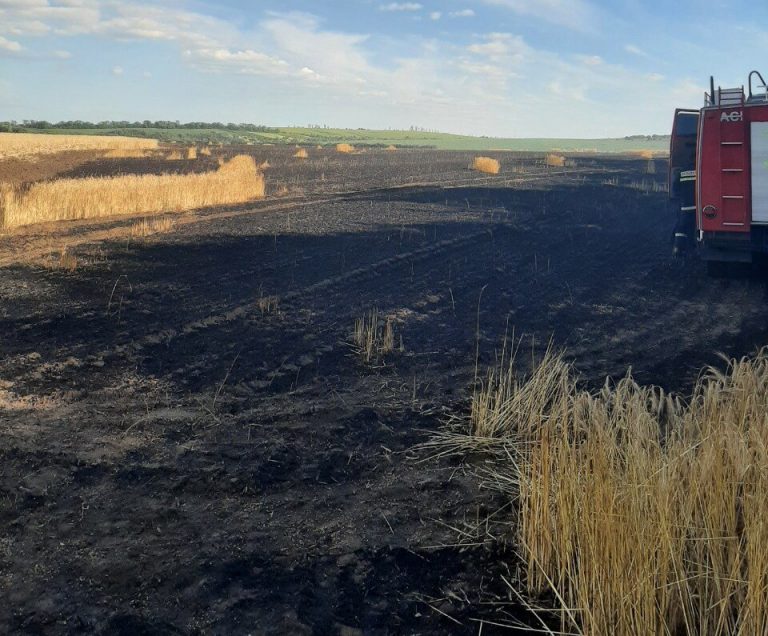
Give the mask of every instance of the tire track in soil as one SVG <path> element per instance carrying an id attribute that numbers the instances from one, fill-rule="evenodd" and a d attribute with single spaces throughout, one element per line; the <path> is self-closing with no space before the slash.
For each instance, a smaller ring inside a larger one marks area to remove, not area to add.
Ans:
<path id="1" fill-rule="evenodd" d="M 166 328 L 146 334 L 127 343 L 89 352 L 86 361 L 70 365 L 63 361 L 48 361 L 43 371 L 36 365 L 16 377 L 16 381 L 31 381 L 30 375 L 38 376 L 31 384 L 43 383 L 45 374 L 54 373 L 59 384 L 69 372 L 80 376 L 83 367 L 90 367 L 89 361 L 97 363 L 99 367 L 112 362 L 120 362 L 132 358 L 148 349 L 158 348 L 157 355 L 184 356 L 190 346 L 188 340 L 204 332 L 215 331 L 215 335 L 209 337 L 206 332 L 200 336 L 205 346 L 220 339 L 219 334 L 225 326 L 229 326 L 227 332 L 243 330 L 243 324 L 255 321 L 262 327 L 264 322 L 271 322 L 260 309 L 260 298 L 233 306 L 221 313 L 211 314 L 203 318 L 183 323 L 177 327 Z M 486 234 L 486 229 L 474 233 L 440 241 L 367 264 L 281 295 L 280 302 L 282 306 L 294 305 L 308 296 L 324 292 L 344 282 L 357 283 L 376 277 L 403 262 L 413 263 L 425 261 L 437 253 L 456 249 L 465 244 L 470 244 L 479 236 Z M 73 359 L 72 351 L 65 351 L 67 359 Z M 284 325 L 278 320 L 277 328 L 282 332 Z M 239 339 L 234 335 L 233 341 Z"/>
<path id="2" fill-rule="evenodd" d="M 79 246 L 125 237 L 133 223 L 142 218 L 169 216 L 179 226 L 220 221 L 263 213 L 287 211 L 310 205 L 321 205 L 384 193 L 435 187 L 450 189 L 493 183 L 506 186 L 530 183 L 565 175 L 575 177 L 596 174 L 595 169 L 574 169 L 560 171 L 551 171 L 544 174 L 527 174 L 511 177 L 507 175 L 418 182 L 401 185 L 342 191 L 329 196 L 310 195 L 277 202 L 271 199 L 225 208 L 207 208 L 184 213 L 162 213 L 151 215 L 146 214 L 41 224 L 19 228 L 7 236 L 6 244 L 0 247 L 0 269 L 46 257 L 51 254 L 53 236 L 70 250 Z M 93 224 L 108 225 L 108 229 L 89 229 Z M 44 247 L 35 247 L 35 242 L 44 242 Z"/>
<path id="3" fill-rule="evenodd" d="M 196 342 L 186 348 L 195 352 L 193 361 L 175 369 L 172 375 L 183 383 L 195 378 L 197 388 L 214 382 L 222 366 L 221 357 L 232 357 L 231 343 L 238 340 L 238 348 L 250 358 L 275 361 L 275 366 L 264 368 L 254 377 L 240 378 L 237 370 L 230 379 L 233 384 L 241 380 L 254 391 L 267 389 L 282 390 L 291 388 L 303 369 L 313 369 L 316 376 L 323 357 L 330 357 L 332 366 L 350 353 L 349 338 L 355 318 L 374 306 L 389 309 L 388 313 L 408 311 L 415 315 L 419 311 L 417 306 L 433 287 L 432 281 L 443 279 L 450 261 L 470 257 L 490 243 L 490 227 L 476 233 L 409 252 L 368 267 L 358 269 L 297 291 L 282 298 L 280 307 L 285 309 L 285 317 L 266 320 L 250 311 L 245 311 L 234 320 L 217 322 L 218 329 L 214 332 L 198 333 L 188 330 L 179 336 L 195 336 Z M 340 365 L 346 372 L 356 373 L 356 362 Z M 301 321 L 302 311 L 312 316 L 310 321 Z M 273 347 L 280 352 L 279 361 L 273 357 Z M 200 374 L 201 367 L 207 371 L 203 379 Z M 253 375 L 253 369 L 248 369 L 246 364 L 246 373 Z"/>
<path id="4" fill-rule="evenodd" d="M 429 259 L 440 252 L 455 248 L 466 242 L 470 243 L 490 231 L 486 229 L 476 234 L 409 252 L 400 254 L 366 267 L 358 268 L 339 276 L 334 277 L 295 291 L 279 295 L 281 307 L 292 306 L 299 311 L 304 310 L 305 298 L 309 295 L 350 282 L 350 287 L 341 298 L 347 299 L 353 297 L 360 292 L 360 283 L 380 274 L 380 268 L 384 266 L 393 266 L 406 261 L 415 262 Z M 188 336 L 197 331 L 214 327 L 218 327 L 236 320 L 248 321 L 258 314 L 256 310 L 258 303 L 251 302 L 234 308 L 225 313 L 212 315 L 174 330 L 165 330 L 147 337 L 127 348 L 137 352 L 145 347 L 159 344 L 163 341 L 170 342 L 176 336 Z M 322 304 L 327 309 L 332 297 L 325 295 Z M 297 329 L 297 335 L 305 332 L 307 324 L 300 324 Z M 287 329 L 283 321 L 275 331 L 279 333 Z M 377 288 L 385 295 L 392 290 Z M 321 314 L 321 308 L 314 308 L 312 313 Z M 335 306 L 347 305 L 349 300 L 344 300 Z M 300 357 L 304 357 L 312 352 L 306 351 Z M 471 255 L 475 248 L 470 248 L 467 253 Z M 239 327 L 233 326 L 231 331 L 236 332 Z M 450 258 L 455 259 L 455 252 Z M 328 331 L 321 326 L 321 331 Z M 122 354 L 126 349 L 118 351 Z M 552 175 L 544 175 L 548 178 Z"/>
<path id="5" fill-rule="evenodd" d="M 318 271 L 327 270 L 328 248 L 322 235 L 312 236 L 308 242 L 287 240 L 286 246 L 271 256 L 271 235 L 265 235 L 261 228 L 253 235 L 245 224 L 245 235 L 234 235 L 210 244 L 200 254 L 203 260 L 188 257 L 186 252 L 196 253 L 197 246 L 184 242 L 166 243 L 174 248 L 142 246 L 128 253 L 117 248 L 115 256 L 122 263 L 114 274 L 109 268 L 87 268 L 74 274 L 44 273 L 37 278 L 62 289 L 61 300 L 48 312 L 44 305 L 39 314 L 6 320 L 6 328 L 17 333 L 17 338 L 7 345 L 7 354 L 25 356 L 42 349 L 55 350 L 77 357 L 85 357 L 101 339 L 107 348 L 116 340 L 128 340 L 175 325 L 179 319 L 222 315 L 236 308 L 243 296 L 280 295 L 283 290 L 271 287 L 274 282 L 285 288 L 285 275 L 277 273 L 297 271 L 304 279 L 318 278 L 307 261 L 318 261 Z M 384 230 L 376 244 L 367 248 L 351 234 L 349 250 L 343 238 L 342 249 L 350 263 L 367 262 L 380 251 L 387 253 L 407 246 L 409 239 L 398 249 Z M 328 206 L 305 206 L 303 216 L 320 218 Z M 268 217 L 267 231 L 282 232 L 286 230 L 285 214 L 283 220 L 274 225 L 275 216 Z M 113 307 L 120 307 L 120 319 L 104 316 L 107 299 L 113 298 Z M 440 234 L 450 236 L 458 232 L 449 225 Z M 127 303 L 122 304 L 122 295 L 130 287 Z M 237 250 L 223 258 L 231 244 Z M 98 302 L 100 287 L 104 298 L 102 307 Z M 290 232 L 292 217 L 288 216 L 287 227 Z M 193 271 L 201 270 L 205 275 L 195 276 Z M 88 339 L 83 338 L 84 331 L 88 331 Z M 147 269 L 141 259 L 151 265 Z M 376 223 L 372 213 L 370 223 Z"/>
<path id="6" fill-rule="evenodd" d="M 670 350 L 681 350 L 676 356 L 682 360 L 684 353 L 737 336 L 744 322 L 761 317 L 761 305 L 750 304 L 751 294 L 737 285 L 743 298 L 741 321 L 712 319 L 713 309 L 728 320 L 740 299 L 731 293 L 724 296 L 716 285 L 706 284 L 688 299 L 683 285 L 675 280 L 681 273 L 661 264 L 668 260 L 659 229 L 643 215 L 637 220 L 638 207 L 649 203 L 636 193 L 629 203 L 629 225 L 605 231 L 594 223 L 606 220 L 584 208 L 557 212 L 537 221 L 524 238 L 513 237 L 497 247 L 490 267 L 500 271 L 493 275 L 477 241 L 496 228 L 491 225 L 471 235 L 440 242 L 383 259 L 281 295 L 280 300 L 284 315 L 280 319 L 262 315 L 258 300 L 242 303 L 175 327 L 151 331 L 130 343 L 102 348 L 88 358 L 99 361 L 155 355 L 169 361 L 177 352 L 185 358 L 192 349 L 200 359 L 172 370 L 174 377 L 183 377 L 204 363 L 219 371 L 217 361 L 232 356 L 229 345 L 239 340 L 238 332 L 258 329 L 264 333 L 247 337 L 254 347 L 269 334 L 287 350 L 261 372 L 269 377 L 252 381 L 253 388 L 279 387 L 324 355 L 338 356 L 338 343 L 345 341 L 351 326 L 338 322 L 338 314 L 347 316 L 350 325 L 356 316 L 350 310 L 350 298 L 356 298 L 355 311 L 394 298 L 387 310 L 415 314 L 426 326 L 437 322 L 444 336 L 442 342 L 433 328 L 415 329 L 417 341 L 442 346 L 450 339 L 473 341 L 470 316 L 462 316 L 458 327 L 415 306 L 428 292 L 443 299 L 447 282 L 453 294 L 467 299 L 490 280 L 501 300 L 481 311 L 486 333 L 503 333 L 503 324 L 494 313 L 525 315 L 512 324 L 544 343 L 553 335 L 568 347 L 568 352 L 588 379 L 599 382 L 603 375 L 622 375 L 630 364 L 654 368 L 647 358 L 662 357 Z M 567 326 L 569 310 L 553 310 L 568 292 L 572 305 L 608 306 L 609 315 L 581 316 L 573 325 Z M 539 252 L 552 255 L 554 272 L 544 273 L 531 264 Z M 252 276 L 256 265 L 242 269 L 218 284 L 230 287 Z M 447 264 L 464 259 L 461 275 L 451 282 L 444 279 Z M 700 359 L 712 359 L 699 351 L 689 369 L 695 373 Z M 611 280 L 604 279 L 606 261 L 612 264 Z M 421 263 L 416 279 L 406 271 Z M 308 311 L 314 317 L 304 320 L 295 319 Z M 561 271 L 577 264 L 577 274 Z M 683 276 L 695 281 L 695 276 L 685 269 Z M 627 297 L 647 300 L 626 304 Z M 568 260 L 560 263 L 557 256 L 568 253 Z M 284 266 L 291 260 L 289 255 L 276 266 Z M 286 343 L 286 332 L 296 337 Z M 202 350 L 210 357 L 202 363 Z M 204 288 L 194 292 L 204 298 Z M 608 236 L 592 238 L 601 231 Z M 320 335 L 307 334 L 308 328 Z M 201 350 L 194 342 L 202 340 Z"/>
<path id="7" fill-rule="evenodd" d="M 213 316 L 187 325 L 170 336 L 167 344 L 176 350 L 168 354 L 174 365 L 173 376 L 194 390 L 207 386 L 219 379 L 224 358 L 232 358 L 232 342 L 248 357 L 258 360 L 273 360 L 273 364 L 245 382 L 252 390 L 286 389 L 305 367 L 318 367 L 320 357 L 329 356 L 335 359 L 348 353 L 347 339 L 356 310 L 364 298 L 389 297 L 395 292 L 401 297 L 414 297 L 414 290 L 420 289 L 427 274 L 445 269 L 444 263 L 460 254 L 472 254 L 489 234 L 488 227 L 478 231 L 452 239 L 440 241 L 363 266 L 280 296 L 281 317 L 263 316 L 256 303 L 247 303 L 224 315 Z M 131 349 L 132 356 L 144 349 L 148 358 L 154 361 L 165 353 L 162 347 L 155 347 L 168 337 L 165 333 L 160 336 L 152 335 Z M 402 284 L 396 282 L 416 265 L 423 274 Z M 192 353 L 192 360 L 179 365 L 188 353 Z M 231 377 L 231 384 L 240 379 L 236 370 Z M 301 320 L 307 311 L 311 316 L 310 320 Z"/>
<path id="8" fill-rule="evenodd" d="M 649 223 L 639 201 L 632 223 L 609 236 L 607 249 L 596 250 L 586 241 L 576 241 L 565 265 L 577 263 L 580 267 L 574 304 L 591 305 L 599 309 L 605 301 L 610 309 L 616 298 L 623 305 L 615 315 L 581 316 L 574 325 L 565 325 L 551 306 L 562 298 L 563 282 L 557 275 L 546 276 L 525 265 L 537 252 L 519 243 L 543 241 L 553 226 L 542 223 L 536 232 L 509 234 L 507 244 L 501 249 L 503 270 L 516 272 L 513 285 L 504 293 L 505 272 L 489 275 L 485 259 L 470 259 L 453 291 L 478 291 L 483 284 L 494 283 L 504 299 L 522 298 L 522 303 L 504 306 L 527 312 L 522 328 L 537 336 L 543 345 L 554 334 L 587 380 L 598 386 L 606 375 L 621 377 L 632 364 L 640 381 L 660 382 L 668 388 L 686 390 L 702 366 L 715 360 L 715 352 L 722 348 L 732 355 L 742 355 L 764 342 L 766 317 L 765 286 L 762 282 L 746 281 L 719 282 L 706 279 L 694 263 L 672 265 L 663 238 L 663 224 Z M 445 286 L 441 276 L 450 257 L 441 254 L 439 261 L 430 262 L 422 278 L 408 280 L 407 272 L 391 272 L 391 283 L 359 287 L 343 285 L 332 298 L 322 298 L 331 315 L 350 315 L 345 298 L 357 295 L 357 306 L 381 304 L 380 298 L 399 298 L 402 302 L 389 309 L 413 309 L 415 298 Z M 423 313 L 424 327 L 413 338 L 426 348 L 434 340 L 435 349 L 445 348 L 446 342 L 462 336 L 461 329 L 451 329 L 439 312 Z M 560 235 L 546 245 L 548 251 L 561 254 L 573 241 Z M 490 321 L 489 333 L 503 334 L 503 323 Z M 612 267 L 610 281 L 604 276 L 607 261 Z M 474 257 L 480 245 L 463 248 Z M 464 315 L 464 337 L 472 322 Z M 528 273 L 520 276 L 520 269 L 528 269 Z M 548 323 L 552 331 L 542 333 Z"/>
<path id="9" fill-rule="evenodd" d="M 415 314 L 428 326 L 411 335 L 425 349 L 444 349 L 446 341 L 453 339 L 464 342 L 461 351 L 454 352 L 453 364 L 466 364 L 474 340 L 467 328 L 475 324 L 471 310 L 460 317 L 458 326 L 447 324 L 439 312 L 420 313 L 417 301 L 437 290 L 442 294 L 449 285 L 445 280 L 448 262 L 464 260 L 460 277 L 453 282 L 456 293 L 467 294 L 476 293 L 485 284 L 493 283 L 498 291 L 503 290 L 507 270 L 515 272 L 514 287 L 511 294 L 502 292 L 505 297 L 518 296 L 517 309 L 524 309 L 529 315 L 525 326 L 534 334 L 540 322 L 548 320 L 547 309 L 553 297 L 560 294 L 562 287 L 555 277 L 549 281 L 524 263 L 532 261 L 536 251 L 529 246 L 520 250 L 522 241 L 532 244 L 550 234 L 556 221 L 542 224 L 536 231 L 520 232 L 499 226 L 491 227 L 475 236 L 475 240 L 449 252 L 434 253 L 419 267 L 417 276 L 409 275 L 407 257 L 389 272 L 385 279 L 370 279 L 376 272 L 361 278 L 352 276 L 334 279 L 332 293 L 310 299 L 311 288 L 290 298 L 299 302 L 292 309 L 307 309 L 307 302 L 315 303 L 308 309 L 316 317 L 311 326 L 312 331 L 322 335 L 322 345 L 316 342 L 317 338 L 302 342 L 300 336 L 307 333 L 308 325 L 279 323 L 270 337 L 261 340 L 292 341 L 285 337 L 286 332 L 295 334 L 297 343 L 289 347 L 296 352 L 285 356 L 277 370 L 269 369 L 269 378 L 246 383 L 254 390 L 281 385 L 280 378 L 291 380 L 305 367 L 314 365 L 318 354 L 329 354 L 347 339 L 356 310 L 377 305 L 382 309 L 382 299 L 398 299 L 395 304 L 385 308 L 394 312 Z M 487 252 L 483 237 L 491 237 L 488 243 L 500 253 L 493 255 L 505 271 L 500 275 L 489 275 L 487 259 L 479 255 Z M 579 295 L 596 300 L 605 291 L 599 277 L 595 277 L 592 285 L 583 288 Z M 546 248 L 559 253 L 572 242 L 571 238 L 560 234 Z M 243 325 L 230 325 L 220 341 L 233 340 L 238 332 L 244 331 Z M 191 368 L 182 368 L 173 374 L 180 377 L 189 377 Z M 498 334 L 503 326 L 497 322 L 488 331 Z M 576 260 L 587 261 L 580 250 L 573 255 Z M 347 316 L 347 324 L 339 323 L 338 316 Z M 616 244 L 616 248 L 628 253 L 623 244 Z M 551 333 L 539 339 L 545 344 Z M 350 298 L 356 299 L 351 312 Z M 435 329 L 434 321 L 440 322 L 440 329 Z M 284 352 L 286 345 L 283 341 L 279 349 Z M 211 359 L 207 357 L 205 365 L 210 367 Z M 502 232 L 494 239 L 492 232 Z M 638 241 L 630 241 L 635 247 Z M 209 351 L 208 356 L 217 357 Z"/>
<path id="10" fill-rule="evenodd" d="M 22 338 L 18 340 L 18 355 L 24 356 L 35 352 L 40 343 L 40 336 L 45 340 L 47 334 L 56 333 L 65 338 L 71 333 L 74 339 L 86 324 L 93 323 L 89 329 L 91 345 L 94 337 L 105 337 L 109 339 L 120 337 L 119 331 L 112 327 L 104 320 L 99 307 L 88 306 L 88 302 L 84 302 L 81 307 L 71 306 L 65 311 L 51 319 L 47 317 L 39 326 L 38 335 L 34 337 L 34 317 L 23 326 Z M 165 272 L 161 284 L 153 279 L 152 288 L 143 291 L 158 298 L 155 308 L 162 310 L 167 304 L 162 291 L 166 288 L 174 298 L 174 308 L 183 308 L 184 313 L 198 313 L 210 303 L 210 299 L 206 294 L 206 285 L 216 292 L 227 283 L 231 289 L 240 280 L 248 282 L 257 274 L 263 274 L 259 270 L 261 263 L 256 259 L 252 259 L 244 268 L 241 260 L 239 269 L 229 268 L 207 279 L 195 281 L 195 289 L 172 289 L 172 282 L 177 278 L 184 278 L 179 274 L 175 274 L 171 269 Z M 142 323 L 142 330 L 164 331 L 159 326 L 175 322 L 175 315 L 166 313 L 154 317 L 155 310 L 149 312 L 146 306 L 141 308 L 142 315 L 137 316 L 137 322 Z M 131 309 L 130 302 L 123 307 L 121 296 L 125 287 L 134 285 L 128 278 L 121 282 L 121 277 L 116 278 L 110 301 L 116 290 L 120 301 L 120 311 L 128 316 Z M 291 211 L 296 205 L 301 209 L 320 207 L 324 200 L 283 206 L 267 207 L 268 211 Z M 424 186 L 416 184 L 401 188 L 385 188 L 365 191 L 367 196 L 374 192 L 384 193 L 398 191 L 419 191 Z M 221 219 L 226 215 L 233 217 L 253 217 L 259 210 L 240 210 L 230 214 L 209 214 L 207 218 Z M 290 255 L 272 265 L 272 269 L 282 269 L 296 264 L 290 262 Z M 212 307 L 216 313 L 210 315 L 226 314 L 232 310 L 237 310 L 237 305 L 228 307 L 226 301 L 221 308 Z M 567 171 L 552 171 L 538 177 L 548 179 L 560 174 L 571 174 Z M 326 200 L 335 202 L 357 200 L 353 197 L 349 198 L 341 196 Z M 472 178 L 463 183 L 486 182 L 486 178 Z M 58 349 L 68 343 L 57 340 L 53 345 Z M 514 178 L 507 181 L 528 181 L 528 176 Z M 121 335 L 130 339 L 133 334 L 129 332 Z M 79 356 L 79 351 L 70 351 L 70 355 Z M 458 187 L 457 181 L 453 180 L 451 188 Z M 154 318 L 157 324 L 153 327 L 152 322 Z M 129 324 L 131 320 L 125 320 L 124 324 Z M 205 215 L 198 220 L 206 220 Z M 13 323 L 9 323 L 9 327 L 13 329 Z M 90 240 L 85 236 L 84 242 Z"/>

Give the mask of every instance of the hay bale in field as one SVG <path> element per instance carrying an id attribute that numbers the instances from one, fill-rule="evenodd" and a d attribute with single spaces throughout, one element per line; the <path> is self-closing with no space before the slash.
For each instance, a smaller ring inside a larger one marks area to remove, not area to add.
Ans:
<path id="1" fill-rule="evenodd" d="M 189 160 L 193 160 L 197 158 L 197 151 L 196 147 L 192 146 L 186 149 L 186 159 Z"/>
<path id="2" fill-rule="evenodd" d="M 497 175 L 500 171 L 500 163 L 498 160 L 488 157 L 484 157 L 475 157 L 472 165 L 472 169 L 483 173 Z"/>
<path id="3" fill-rule="evenodd" d="M 397 147 L 393 145 L 389 145 L 386 149 L 386 151 L 393 152 L 398 150 L 398 148 Z"/>
<path id="4" fill-rule="evenodd" d="M 564 167 L 566 164 L 566 158 L 563 156 L 551 153 L 546 155 L 545 160 L 545 165 L 549 167 Z"/>
<path id="5" fill-rule="evenodd" d="M 203 156 L 211 156 L 211 151 L 208 146 L 204 146 L 199 150 L 199 154 Z"/>
<path id="6" fill-rule="evenodd" d="M 336 150 L 338 153 L 349 154 L 355 152 L 355 148 L 351 145 L 346 143 L 340 143 L 336 145 Z"/>
<path id="7" fill-rule="evenodd" d="M 303 159 L 308 159 L 309 157 L 307 150 L 303 148 L 299 148 L 293 156 L 294 158 Z"/>
<path id="8" fill-rule="evenodd" d="M 179 150 L 172 150 L 165 156 L 166 160 L 178 161 L 183 159 L 183 156 Z"/>
<path id="9" fill-rule="evenodd" d="M 641 150 L 634 153 L 642 159 L 650 160 L 654 158 L 654 152 L 650 150 Z"/>

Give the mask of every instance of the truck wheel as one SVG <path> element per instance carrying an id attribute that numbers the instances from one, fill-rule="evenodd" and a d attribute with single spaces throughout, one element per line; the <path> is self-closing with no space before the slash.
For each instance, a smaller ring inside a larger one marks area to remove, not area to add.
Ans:
<path id="1" fill-rule="evenodd" d="M 724 277 L 726 274 L 726 267 L 727 263 L 720 261 L 710 261 L 706 261 L 707 275 L 711 277 Z"/>
<path id="2" fill-rule="evenodd" d="M 713 261 L 711 260 L 707 262 L 707 273 L 709 277 L 724 278 L 736 278 L 749 277 L 752 269 L 752 263 L 721 261 Z"/>

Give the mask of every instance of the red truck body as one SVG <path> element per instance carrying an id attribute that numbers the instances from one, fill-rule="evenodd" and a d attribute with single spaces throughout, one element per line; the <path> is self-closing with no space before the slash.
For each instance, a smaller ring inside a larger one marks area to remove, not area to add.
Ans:
<path id="1" fill-rule="evenodd" d="M 681 227 L 685 225 L 685 214 L 695 214 L 695 239 L 705 260 L 712 262 L 751 262 L 756 254 L 768 252 L 768 89 L 759 73 L 753 71 L 749 77 L 749 92 L 745 93 L 744 88 L 715 90 L 713 81 L 710 93 L 705 94 L 705 105 L 700 111 L 676 110 L 670 149 L 670 195 L 680 201 Z M 758 90 L 753 89 L 753 78 L 759 78 Z M 694 124 L 696 128 L 695 141 L 691 134 Z"/>

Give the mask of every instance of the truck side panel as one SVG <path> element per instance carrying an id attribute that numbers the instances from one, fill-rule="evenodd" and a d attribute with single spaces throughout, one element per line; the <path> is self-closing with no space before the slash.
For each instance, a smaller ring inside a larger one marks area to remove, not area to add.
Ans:
<path id="1" fill-rule="evenodd" d="M 751 125 L 751 180 L 752 202 L 752 223 L 757 224 L 768 224 L 768 122 L 754 121 Z"/>
<path id="2" fill-rule="evenodd" d="M 741 107 L 733 107 L 726 109 L 705 109 L 702 113 L 699 142 L 698 189 L 698 228 L 705 232 L 732 233 L 750 233 L 751 209 L 749 179 L 749 140 L 746 132 L 748 125 L 746 113 L 748 109 Z"/>

